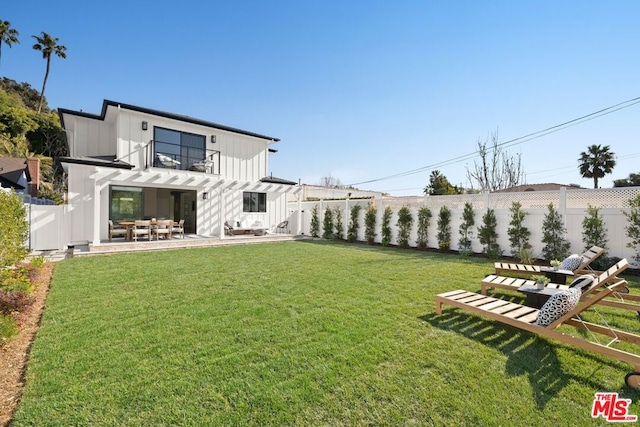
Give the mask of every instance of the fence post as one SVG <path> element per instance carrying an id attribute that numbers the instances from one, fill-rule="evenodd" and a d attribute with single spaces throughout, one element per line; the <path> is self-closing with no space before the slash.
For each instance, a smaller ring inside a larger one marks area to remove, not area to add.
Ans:
<path id="1" fill-rule="evenodd" d="M 566 187 L 561 187 L 559 191 L 559 212 L 563 219 L 563 224 L 566 228 L 567 225 L 566 220 Z"/>

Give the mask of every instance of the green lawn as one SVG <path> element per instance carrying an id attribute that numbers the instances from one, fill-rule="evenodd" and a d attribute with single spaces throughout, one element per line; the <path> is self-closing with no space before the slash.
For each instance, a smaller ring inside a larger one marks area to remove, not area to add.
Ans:
<path id="1" fill-rule="evenodd" d="M 409 250 L 311 241 L 179 250 L 70 259 L 57 264 L 42 324 L 32 349 L 24 397 L 13 425 L 373 425 L 594 425 L 590 413 L 595 391 L 612 391 L 634 400 L 630 413 L 639 415 L 638 393 L 623 384 L 630 366 L 448 308 L 441 317 L 434 314 L 433 296 L 438 293 L 459 288 L 479 291 L 480 279 L 493 270 L 489 260 Z M 637 332 L 639 320 L 633 313 L 602 310 L 617 325 Z M 517 294 L 505 292 L 502 296 L 519 300 Z M 595 424 L 607 424 L 601 417 Z"/>

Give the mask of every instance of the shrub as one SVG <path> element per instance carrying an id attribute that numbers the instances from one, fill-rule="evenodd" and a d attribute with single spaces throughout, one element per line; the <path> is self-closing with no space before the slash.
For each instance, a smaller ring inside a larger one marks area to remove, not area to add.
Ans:
<path id="1" fill-rule="evenodd" d="M 368 244 L 373 244 L 375 240 L 376 234 L 375 230 L 376 226 L 377 209 L 374 203 L 370 203 L 365 214 L 365 238 Z"/>
<path id="2" fill-rule="evenodd" d="M 333 229 L 334 231 L 333 213 L 332 209 L 329 208 L 325 209 L 323 224 L 323 239 L 329 239 L 333 238 L 334 234 Z"/>
<path id="3" fill-rule="evenodd" d="M 494 210 L 489 208 L 482 218 L 483 225 L 478 228 L 478 234 L 480 243 L 484 245 L 484 251 L 490 259 L 496 259 L 502 256 L 502 251 L 497 243 L 498 234 L 496 233 L 497 222 Z"/>
<path id="4" fill-rule="evenodd" d="M 417 237 L 417 247 L 422 249 L 426 248 L 427 244 L 429 223 L 432 216 L 431 210 L 427 207 L 421 207 L 418 211 Z"/>
<path id="5" fill-rule="evenodd" d="M 0 347 L 7 342 L 12 338 L 17 335 L 18 332 L 16 323 L 14 317 L 11 315 L 6 316 L 0 315 Z"/>
<path id="6" fill-rule="evenodd" d="M 334 238 L 339 240 L 343 239 L 344 228 L 342 218 L 342 211 L 339 206 L 337 206 L 333 209 L 334 227 Z"/>
<path id="7" fill-rule="evenodd" d="M 439 249 L 444 250 L 449 250 L 451 242 L 451 228 L 450 224 L 451 212 L 446 205 L 441 207 L 439 213 L 437 223 L 437 237 L 438 245 Z"/>
<path id="8" fill-rule="evenodd" d="M 587 216 L 583 219 L 582 224 L 583 231 L 582 234 L 582 240 L 585 245 L 585 251 L 593 246 L 597 246 L 606 249 L 607 240 L 606 236 L 607 230 L 604 225 L 603 217 L 599 215 L 599 208 L 588 205 L 587 210 Z"/>
<path id="9" fill-rule="evenodd" d="M 384 246 L 388 246 L 391 241 L 391 236 L 392 230 L 390 224 L 391 218 L 393 214 L 393 210 L 390 206 L 386 206 L 384 212 L 383 211 L 382 224 L 381 234 L 382 239 L 381 244 Z"/>
<path id="10" fill-rule="evenodd" d="M 527 248 L 522 248 L 519 253 L 519 259 L 522 263 L 527 264 L 533 264 L 534 260 L 533 249 L 530 247 Z"/>
<path id="11" fill-rule="evenodd" d="M 513 202 L 510 209 L 511 215 L 511 221 L 507 233 L 509 237 L 511 252 L 512 256 L 519 257 L 522 249 L 530 248 L 529 239 L 531 233 L 528 228 L 523 225 L 524 218 L 526 217 L 527 213 L 522 210 L 522 206 L 520 202 Z"/>
<path id="12" fill-rule="evenodd" d="M 629 212 L 623 211 L 623 213 L 627 219 L 628 224 L 625 228 L 627 236 L 630 240 L 626 246 L 636 251 L 636 255 L 632 258 L 640 263 L 640 193 L 634 198 L 629 201 L 630 208 Z"/>
<path id="13" fill-rule="evenodd" d="M 458 244 L 459 253 L 462 255 L 467 256 L 472 253 L 472 243 L 471 239 L 473 235 L 472 227 L 474 226 L 475 222 L 473 207 L 471 203 L 467 202 L 464 205 L 462 216 L 462 221 L 459 228 L 459 232 L 460 238 Z"/>
<path id="14" fill-rule="evenodd" d="M 33 296 L 19 290 L 13 291 L 8 291 L 0 290 L 0 314 L 6 316 L 16 312 L 25 312 L 33 302 L 34 298 Z"/>
<path id="15" fill-rule="evenodd" d="M 347 240 L 352 243 L 357 240 L 357 235 L 359 227 L 359 214 L 361 210 L 361 205 L 357 204 L 351 207 L 350 216 L 350 220 L 348 228 L 347 236 Z"/>
<path id="16" fill-rule="evenodd" d="M 409 208 L 410 207 L 403 206 L 398 212 L 398 219 L 396 224 L 398 228 L 398 246 L 404 248 L 408 248 L 409 246 L 408 242 L 413 222 L 413 217 Z"/>
<path id="17" fill-rule="evenodd" d="M 12 266 L 25 258 L 28 252 L 25 243 L 28 234 L 28 223 L 26 219 L 26 211 L 24 205 L 19 197 L 12 191 L 10 192 L 0 191 L 0 268 Z"/>
<path id="18" fill-rule="evenodd" d="M 552 202 L 548 206 L 548 211 L 545 215 L 542 226 L 543 232 L 543 237 L 542 241 L 545 245 L 542 250 L 543 256 L 547 261 L 554 259 L 564 259 L 569 255 L 570 244 L 565 237 L 566 230 L 559 214 L 554 208 Z"/>
<path id="19" fill-rule="evenodd" d="M 312 213 L 310 227 L 310 233 L 312 237 L 319 237 L 319 223 L 318 210 L 318 206 L 314 205 L 311 212 Z"/>

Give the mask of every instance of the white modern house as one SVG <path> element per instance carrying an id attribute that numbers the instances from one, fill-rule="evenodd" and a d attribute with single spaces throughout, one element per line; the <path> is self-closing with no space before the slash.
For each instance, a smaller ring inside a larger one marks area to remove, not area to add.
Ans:
<path id="1" fill-rule="evenodd" d="M 108 222 L 150 218 L 184 220 L 185 233 L 224 238 L 224 225 L 226 221 L 246 227 L 260 227 L 271 229 L 287 218 L 287 194 L 299 191 L 297 183 L 269 176 L 269 156 L 277 151 L 271 148 L 279 139 L 190 117 L 112 101 L 105 100 L 99 115 L 59 108 L 59 114 L 68 142 L 69 156 L 58 159 L 67 174 L 68 180 L 67 214 L 69 222 L 69 245 L 98 244 L 108 238 Z"/>

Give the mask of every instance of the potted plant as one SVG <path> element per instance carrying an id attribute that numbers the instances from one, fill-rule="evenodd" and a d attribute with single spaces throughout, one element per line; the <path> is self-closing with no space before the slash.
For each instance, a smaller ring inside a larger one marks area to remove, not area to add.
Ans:
<path id="1" fill-rule="evenodd" d="M 535 281 L 536 284 L 538 289 L 544 289 L 545 285 L 551 280 L 549 278 L 543 275 L 531 275 L 531 280 Z"/>
<path id="2" fill-rule="evenodd" d="M 559 268 L 561 264 L 561 261 L 554 259 L 555 260 L 551 260 L 550 263 L 553 268 L 554 271 L 557 271 Z"/>

